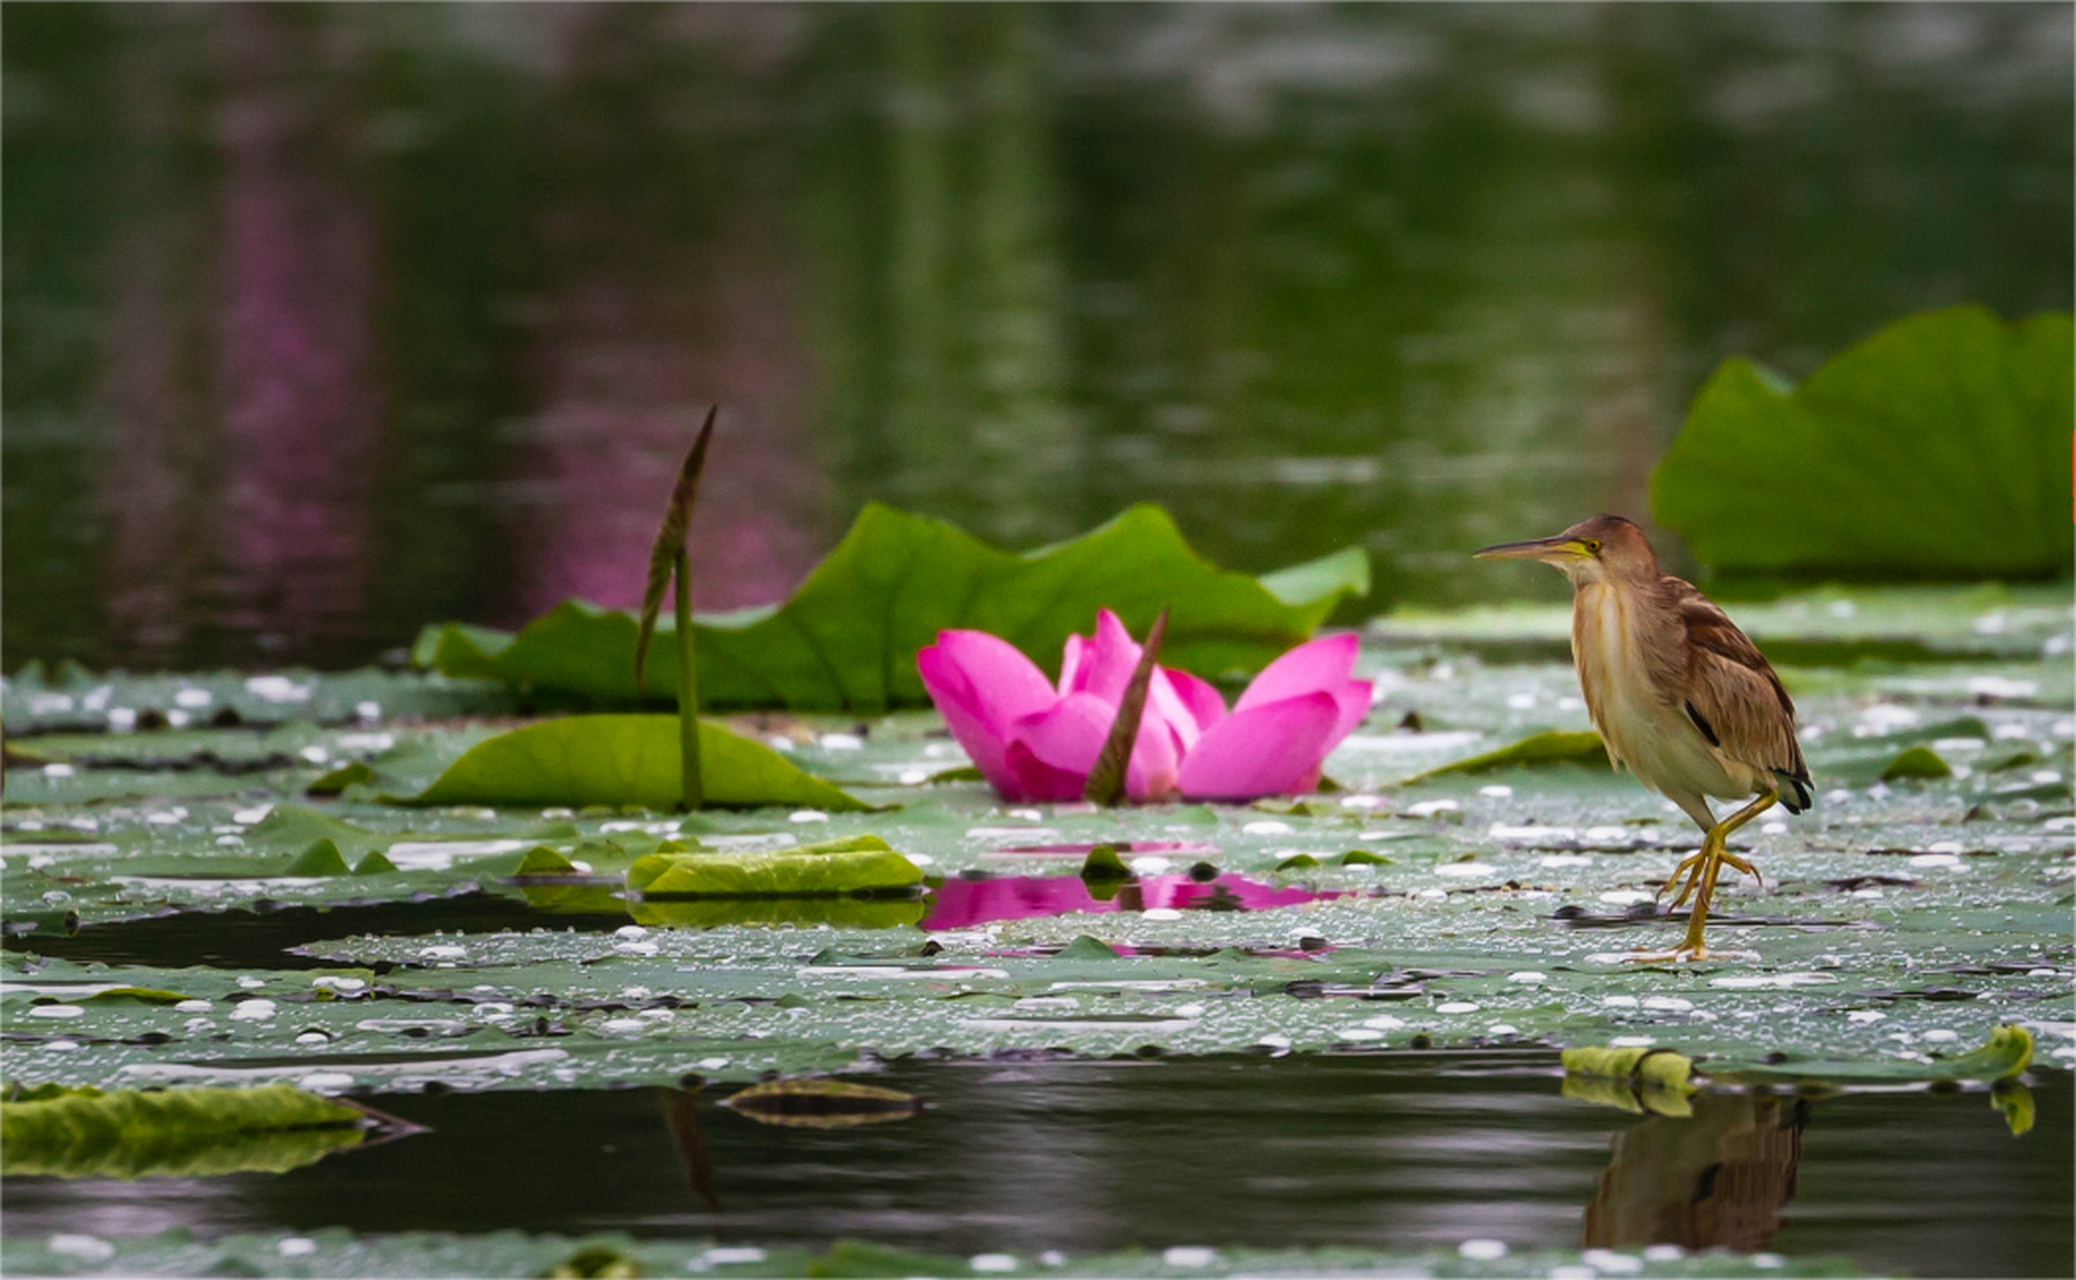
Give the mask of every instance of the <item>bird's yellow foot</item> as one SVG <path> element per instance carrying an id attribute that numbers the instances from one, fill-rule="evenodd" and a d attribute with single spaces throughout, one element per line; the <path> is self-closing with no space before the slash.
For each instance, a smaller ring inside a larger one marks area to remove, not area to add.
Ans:
<path id="1" fill-rule="evenodd" d="M 1706 841 L 1701 850 L 1683 860 L 1656 895 L 1661 898 L 1677 886 L 1678 890 L 1670 906 L 1674 909 L 1684 905 L 1704 883 L 1704 868 L 1711 864 L 1711 849 Z M 1722 848 L 1713 851 L 1713 867 L 1707 874 L 1707 886 L 1712 889 L 1722 866 L 1726 864 L 1754 878 L 1764 888 L 1764 878 L 1749 861 Z"/>
<path id="2" fill-rule="evenodd" d="M 1669 950 L 1640 950 L 1625 954 L 1622 958 L 1623 963 L 1645 964 L 1741 961 L 1757 961 L 1761 959 L 1758 953 L 1749 951 L 1712 949 L 1702 946 L 1683 945 Z"/>

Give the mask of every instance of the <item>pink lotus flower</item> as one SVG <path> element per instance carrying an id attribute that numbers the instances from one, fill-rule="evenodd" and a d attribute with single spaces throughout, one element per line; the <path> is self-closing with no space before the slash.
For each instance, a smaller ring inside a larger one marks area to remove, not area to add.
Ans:
<path id="1" fill-rule="evenodd" d="M 1347 633 L 1311 641 L 1277 658 L 1254 679 L 1229 713 L 1211 684 L 1183 671 L 1156 666 L 1126 776 L 1126 791 L 1133 800 L 1190 799 L 1236 801 L 1315 790 L 1324 758 L 1361 720 L 1370 706 L 1371 683 L 1349 679 L 1357 653 L 1358 638 Z M 1141 649 L 1113 612 L 1100 610 L 1094 639 L 1069 636 L 1057 687 L 1012 644 L 981 631 L 947 630 L 917 656 L 921 679 L 952 733 L 996 791 L 1010 801 L 1077 801 L 1112 726 Z"/>

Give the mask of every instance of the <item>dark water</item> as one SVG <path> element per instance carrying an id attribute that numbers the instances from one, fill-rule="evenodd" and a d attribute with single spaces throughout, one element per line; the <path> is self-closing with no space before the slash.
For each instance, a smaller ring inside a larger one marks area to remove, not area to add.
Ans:
<path id="1" fill-rule="evenodd" d="M 8 6 L 4 24 L 4 631 L 6 666 L 44 655 L 143 665 L 361 663 L 440 617 L 510 625 L 569 594 L 631 604 L 670 470 L 709 401 L 726 407 L 694 537 L 702 605 L 757 603 L 783 594 L 871 496 L 956 519 L 991 539 L 1032 546 L 1154 498 L 1216 559 L 1260 570 L 1358 541 L 1375 553 L 1381 603 L 1518 590 L 1512 577 L 1463 572 L 1462 549 L 1554 529 L 1595 508 L 1644 514 L 1646 476 L 1698 383 L 1724 354 L 1749 353 L 1794 374 L 1905 311 L 1974 300 L 2014 315 L 2072 302 L 2072 22 L 2068 5 L 719 6 Z"/>
<path id="2" fill-rule="evenodd" d="M 1639 1117 L 1561 1097 L 1549 1055 L 1454 1054 L 1064 1063 L 900 1065 L 874 1081 L 924 1098 L 921 1115 L 836 1131 L 775 1126 L 714 1106 L 714 1097 L 655 1091 L 394 1095 L 370 1103 L 432 1131 L 333 1156 L 286 1174 L 130 1182 L 8 1179 L 8 1234 L 29 1237 L 59 1230 L 117 1236 L 186 1225 L 202 1236 L 261 1229 L 627 1231 L 644 1237 L 712 1236 L 726 1242 L 820 1244 L 843 1236 L 955 1255 L 1004 1249 L 1093 1251 L 1176 1245 L 1450 1247 L 1469 1237 L 1497 1237 L 1516 1247 L 1660 1244 L 1848 1256 L 1874 1274 L 2041 1276 L 2070 1274 L 2071 1088 L 2066 1073 L 2036 1073 L 2037 1126 L 2014 1139 L 1984 1094 L 1863 1093 L 1829 1098 L 1702 1096 L 1693 1118 Z"/>

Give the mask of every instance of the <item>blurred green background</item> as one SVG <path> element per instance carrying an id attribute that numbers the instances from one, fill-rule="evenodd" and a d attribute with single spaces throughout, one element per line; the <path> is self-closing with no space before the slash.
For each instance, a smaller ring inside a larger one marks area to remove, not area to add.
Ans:
<path id="1" fill-rule="evenodd" d="M 693 543 L 702 608 L 781 597 L 874 496 L 1021 547 L 1072 535 L 1142 498 L 1166 504 L 1198 547 L 1230 567 L 1265 570 L 1358 542 L 1374 554 L 1374 609 L 1520 593 L 1526 576 L 1474 571 L 1464 553 L 1485 542 L 1548 533 L 1597 509 L 1646 516 L 1645 481 L 1704 377 L 1725 355 L 1746 354 L 1795 376 L 1903 313 L 1972 300 L 2010 317 L 2072 305 L 2072 10 L 2066 5 L 715 6 L 7 6 L 4 10 L 4 656 L 149 666 L 367 662 L 439 618 L 511 626 L 571 595 L 631 605 L 673 468 L 709 402 L 724 406 Z"/>

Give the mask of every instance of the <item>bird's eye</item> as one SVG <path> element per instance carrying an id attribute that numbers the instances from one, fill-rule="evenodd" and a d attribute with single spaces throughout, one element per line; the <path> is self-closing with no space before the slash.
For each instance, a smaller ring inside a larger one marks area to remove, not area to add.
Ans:
<path id="1" fill-rule="evenodd" d="M 1597 555 L 1601 551 L 1603 544 L 1601 540 L 1588 538 L 1584 540 L 1585 549 L 1590 553 Z"/>

